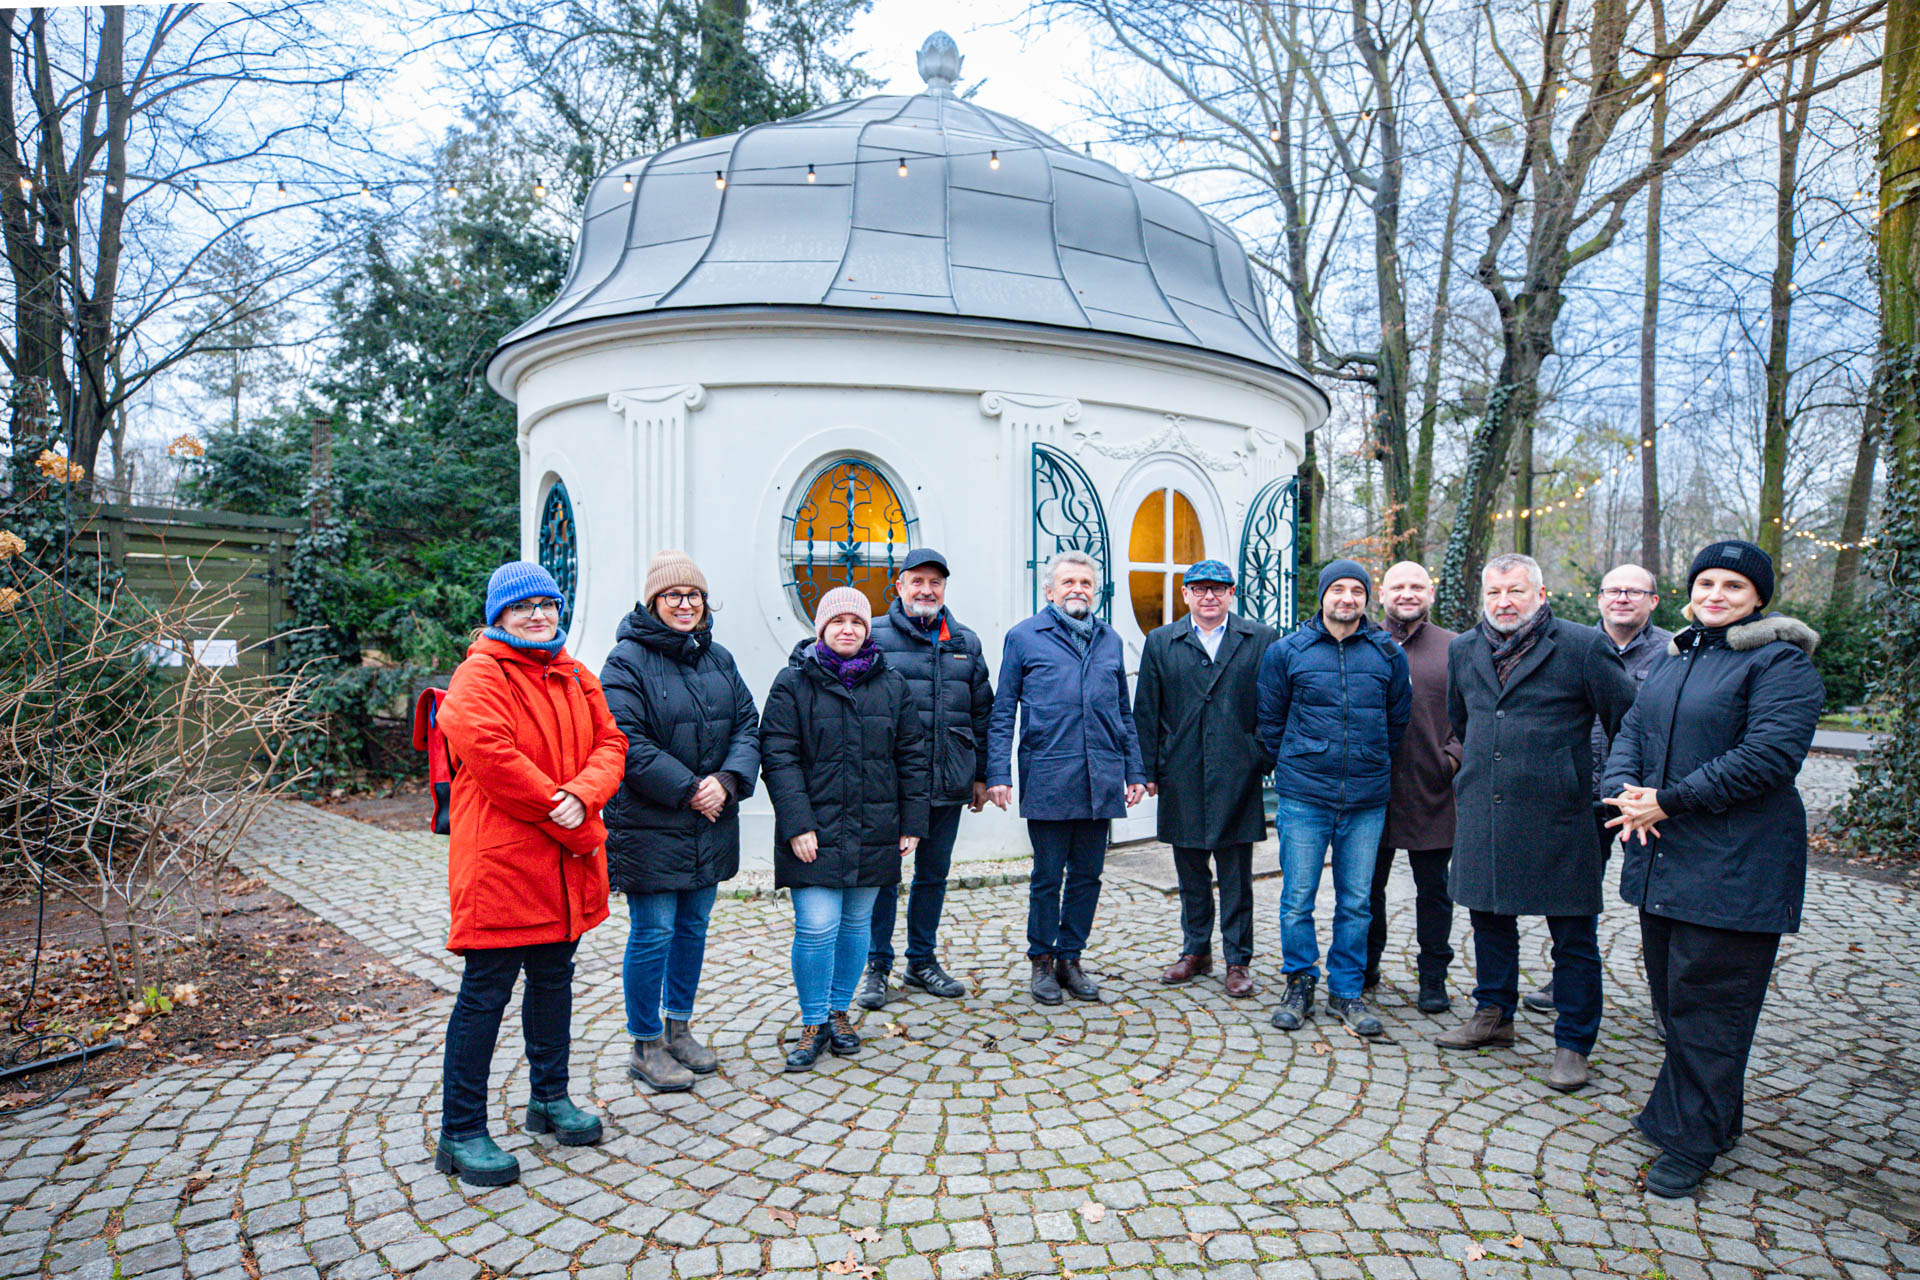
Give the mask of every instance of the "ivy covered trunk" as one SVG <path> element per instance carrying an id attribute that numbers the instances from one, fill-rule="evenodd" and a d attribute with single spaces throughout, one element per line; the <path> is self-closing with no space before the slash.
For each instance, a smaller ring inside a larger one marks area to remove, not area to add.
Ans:
<path id="1" fill-rule="evenodd" d="M 1870 702 L 1887 718 L 1879 747 L 1862 761 L 1856 788 L 1837 817 L 1842 836 L 1866 852 L 1912 858 L 1920 848 L 1920 215 L 1920 0 L 1894 0 L 1887 12 L 1880 123 L 1881 184 L 1878 235 L 1887 483 L 1883 530 L 1868 561 L 1874 588 L 1867 616 L 1878 631 L 1880 656 Z"/>

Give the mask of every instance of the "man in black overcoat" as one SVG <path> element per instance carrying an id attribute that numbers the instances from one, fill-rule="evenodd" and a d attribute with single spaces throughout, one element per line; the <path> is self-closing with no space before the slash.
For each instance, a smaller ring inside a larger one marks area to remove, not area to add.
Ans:
<path id="1" fill-rule="evenodd" d="M 1233 613 L 1233 572 L 1221 561 L 1208 559 L 1187 569 L 1182 590 L 1189 614 L 1148 634 L 1137 678 L 1134 715 L 1150 792 L 1158 797 L 1157 836 L 1172 846 L 1180 889 L 1183 932 L 1182 956 L 1161 975 L 1163 983 L 1180 984 L 1211 972 L 1215 874 L 1217 868 L 1225 992 L 1234 997 L 1252 996 L 1252 845 L 1266 836 L 1261 780 L 1272 766 L 1256 734 L 1259 662 L 1278 631 Z"/>
<path id="2" fill-rule="evenodd" d="M 1545 915 L 1553 940 L 1556 1054 L 1547 1084 L 1564 1092 L 1584 1087 L 1602 1013 L 1597 921 L 1602 904 L 1603 855 L 1592 818 L 1590 733 L 1596 716 L 1611 736 L 1634 701 L 1635 688 L 1613 646 L 1596 629 L 1553 617 L 1539 564 L 1529 556 L 1509 554 L 1490 559 L 1482 574 L 1483 619 L 1448 645 L 1449 720 L 1464 754 L 1455 782 L 1456 832 L 1449 878 L 1451 897 L 1471 913 L 1476 955 L 1475 1013 L 1465 1024 L 1438 1037 L 1441 1048 L 1473 1048 L 1514 1043 L 1513 1017 L 1519 998 L 1517 916 Z"/>

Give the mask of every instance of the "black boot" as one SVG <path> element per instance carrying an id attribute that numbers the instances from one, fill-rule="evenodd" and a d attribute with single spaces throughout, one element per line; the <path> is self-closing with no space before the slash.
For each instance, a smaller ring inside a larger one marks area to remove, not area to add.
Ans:
<path id="1" fill-rule="evenodd" d="M 1042 1005 L 1055 1006 L 1063 1004 L 1063 995 L 1055 974 L 1055 968 L 1052 956 L 1043 956 L 1031 959 L 1030 991 L 1034 999 Z"/>
<path id="2" fill-rule="evenodd" d="M 861 1050 L 862 1042 L 846 1011 L 835 1011 L 830 1014 L 828 1026 L 830 1051 L 836 1056 L 849 1057 L 857 1055 Z"/>
<path id="3" fill-rule="evenodd" d="M 1100 1000 L 1099 986 L 1083 972 L 1079 957 L 1059 957 L 1055 964 L 1055 977 L 1060 986 L 1076 1000 L 1095 1002 Z"/>
<path id="4" fill-rule="evenodd" d="M 888 968 L 871 961 L 865 971 L 854 999 L 855 1003 L 864 1009 L 877 1011 L 885 1007 L 889 999 Z"/>
<path id="5" fill-rule="evenodd" d="M 1416 1004 L 1421 1012 L 1431 1014 L 1443 1013 L 1449 1010 L 1451 1005 L 1443 977 L 1428 977 L 1422 976 Z"/>
<path id="6" fill-rule="evenodd" d="M 909 961 L 903 976 L 903 984 L 921 989 L 934 996 L 949 999 L 958 998 L 966 994 L 967 989 L 962 983 L 945 972 L 935 960 Z"/>
<path id="7" fill-rule="evenodd" d="M 1281 1003 L 1272 1016 L 1271 1021 L 1275 1027 L 1285 1030 L 1297 1030 L 1313 1017 L 1313 996 L 1316 985 L 1316 977 L 1313 973 L 1303 972 L 1288 976 L 1286 990 Z"/>
<path id="8" fill-rule="evenodd" d="M 787 1053 L 784 1069 L 789 1072 L 805 1071 L 811 1069 L 821 1054 L 829 1049 L 831 1041 L 831 1029 L 829 1024 L 824 1023 L 814 1026 L 802 1026 L 796 1046 Z"/>

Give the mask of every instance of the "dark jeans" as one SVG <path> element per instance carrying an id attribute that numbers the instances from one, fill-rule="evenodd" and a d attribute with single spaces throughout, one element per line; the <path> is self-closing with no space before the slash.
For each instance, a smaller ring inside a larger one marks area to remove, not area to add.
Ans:
<path id="1" fill-rule="evenodd" d="M 1028 927 L 1028 957 L 1035 959 L 1049 955 L 1076 960 L 1082 952 L 1091 929 L 1100 890 L 1109 830 L 1108 820 L 1028 820 L 1034 862 L 1030 884 Z"/>
<path id="2" fill-rule="evenodd" d="M 1221 937 L 1226 965 L 1249 965 L 1253 954 L 1253 897 L 1250 843 L 1236 843 L 1214 850 L 1174 847 L 1174 861 L 1179 886 L 1183 935 L 1183 955 L 1210 955 L 1214 921 L 1214 866 L 1218 874 Z"/>
<path id="3" fill-rule="evenodd" d="M 1606 870 L 1617 836 L 1616 830 L 1609 828 L 1606 824 L 1618 815 L 1618 811 L 1604 806 L 1596 806 L 1594 813 L 1596 831 L 1602 853 L 1602 884 L 1604 893 Z M 1551 975 L 1544 990 L 1551 989 L 1554 980 Z"/>
<path id="4" fill-rule="evenodd" d="M 526 971 L 522 1023 L 533 1100 L 550 1101 L 567 1096 L 573 957 L 577 941 L 467 951 L 460 990 L 449 1018 L 443 1064 L 443 1136 L 460 1141 L 487 1133 L 487 1091 L 490 1069 L 502 1017 L 522 967 Z"/>
<path id="5" fill-rule="evenodd" d="M 962 806 L 944 805 L 931 808 L 928 834 L 916 848 L 908 903 L 906 958 L 910 967 L 919 962 L 931 962 L 935 957 L 936 934 L 943 906 Z M 894 959 L 893 938 L 897 913 L 898 892 L 886 887 L 878 895 L 872 914 L 869 965 L 888 972 Z"/>
<path id="6" fill-rule="evenodd" d="M 1648 1100 L 1635 1123 L 1657 1146 L 1706 1169 L 1741 1136 L 1747 1063 L 1779 945 L 1779 934 L 1731 931 L 1640 912 L 1643 951 L 1653 1003 L 1666 1025 L 1665 1059 Z"/>
<path id="7" fill-rule="evenodd" d="M 1447 882 L 1451 848 L 1406 851 L 1416 888 L 1415 927 L 1418 948 L 1417 971 L 1422 984 L 1442 984 L 1454 955 L 1450 944 L 1453 904 L 1448 892 Z M 1371 915 L 1368 934 L 1367 973 L 1377 976 L 1387 941 L 1386 890 L 1393 864 L 1394 849 L 1383 842 L 1376 857 L 1371 890 Z"/>
<path id="8" fill-rule="evenodd" d="M 1553 941 L 1552 954 L 1555 970 L 1554 994 L 1557 1012 L 1555 1044 L 1589 1055 L 1597 1038 L 1602 1015 L 1601 965 L 1597 942 L 1597 915 L 1546 916 Z M 1519 955 L 1516 916 L 1470 911 L 1475 943 L 1477 980 L 1474 996 L 1478 1008 L 1498 1008 L 1509 1019 L 1516 1011 L 1519 998 Z"/>

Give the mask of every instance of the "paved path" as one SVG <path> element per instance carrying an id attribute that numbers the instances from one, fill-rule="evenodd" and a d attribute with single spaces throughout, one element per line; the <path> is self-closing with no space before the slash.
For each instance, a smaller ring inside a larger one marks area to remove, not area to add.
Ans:
<path id="1" fill-rule="evenodd" d="M 1697 1201 L 1659 1202 L 1632 1189 L 1650 1154 L 1628 1125 L 1657 1070 L 1630 917 L 1617 907 L 1602 922 L 1609 1000 L 1592 1089 L 1566 1098 L 1543 1088 L 1552 1036 L 1531 1018 L 1516 1049 L 1444 1058 L 1429 1040 L 1445 1023 L 1411 1010 L 1410 887 L 1401 868 L 1393 885 L 1393 953 L 1381 1002 L 1390 1036 L 1369 1045 L 1319 1023 L 1290 1037 L 1265 1025 L 1272 997 L 1233 1003 L 1213 981 L 1168 991 L 1152 979 L 1177 945 L 1177 905 L 1143 883 L 1110 879 L 1088 965 L 1104 979 L 1109 1003 L 1041 1012 L 1021 994 L 1022 886 L 960 890 L 949 899 L 945 954 L 977 992 L 964 1002 L 902 1001 L 864 1020 L 868 1051 L 799 1077 L 778 1069 L 794 1013 L 786 966 L 790 911 L 779 899 L 724 900 L 716 910 L 699 1023 L 721 1053 L 723 1071 L 683 1095 L 638 1094 L 626 1078 L 617 959 L 626 933 L 617 917 L 583 944 L 576 1014 L 575 1097 L 604 1109 L 610 1137 L 599 1149 L 561 1149 L 499 1121 L 527 1091 L 512 1020 L 494 1083 L 496 1134 L 523 1159 L 523 1183 L 475 1195 L 431 1169 L 444 999 L 373 1038 L 316 1043 L 251 1065 L 172 1069 L 71 1113 L 54 1108 L 0 1125 L 0 1276 L 285 1278 L 647 1277 L 827 1273 L 900 1280 L 986 1276 L 1581 1277 L 1920 1276 L 1920 1073 L 1907 1064 L 1920 1024 L 1920 904 L 1899 888 L 1816 872 L 1803 934 L 1787 941 L 1755 1055 L 1746 1137 Z M 444 844 L 286 805 L 261 827 L 250 861 L 280 889 L 448 991 L 457 979 L 443 952 Z M 1276 883 L 1262 883 L 1258 927 L 1270 946 Z M 1530 979 L 1541 977 L 1545 938 L 1525 933 Z"/>

